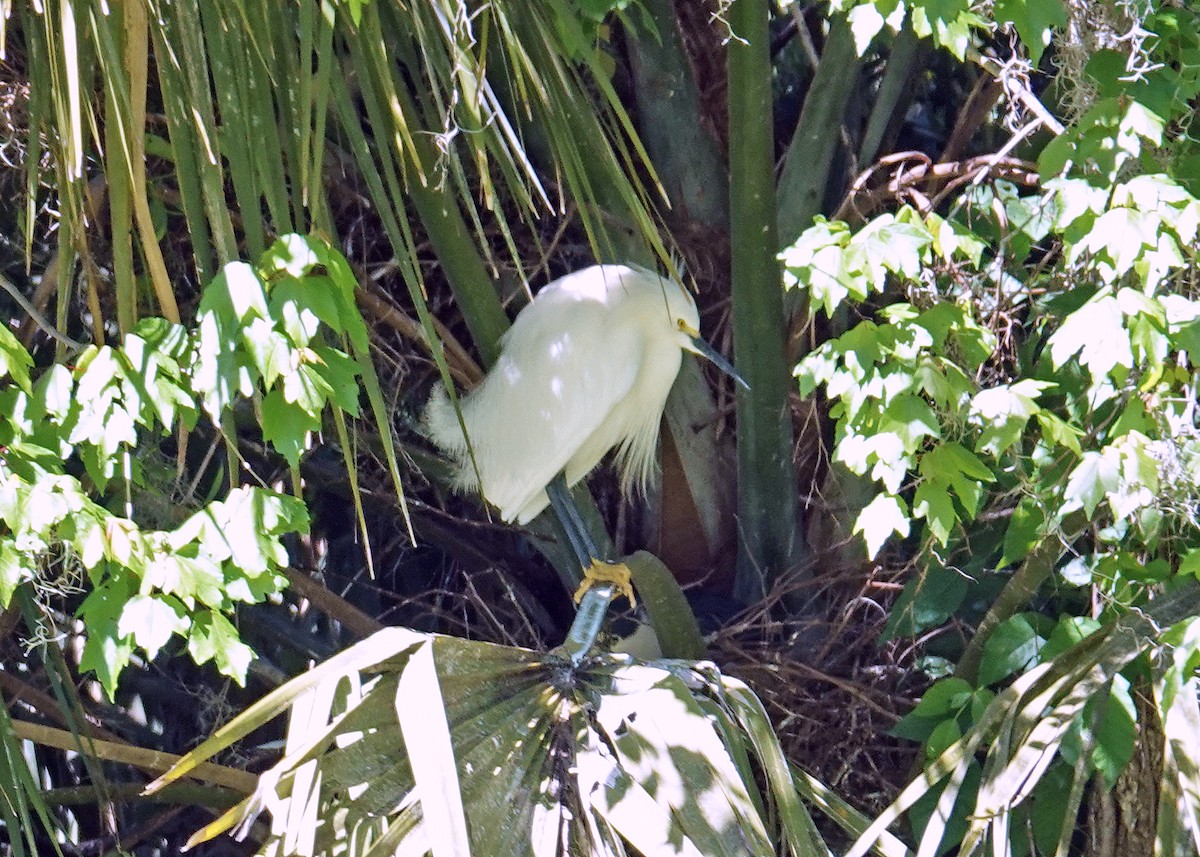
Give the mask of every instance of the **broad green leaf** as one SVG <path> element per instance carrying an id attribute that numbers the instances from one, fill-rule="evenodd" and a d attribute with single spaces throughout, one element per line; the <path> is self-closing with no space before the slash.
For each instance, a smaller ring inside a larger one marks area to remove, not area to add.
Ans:
<path id="1" fill-rule="evenodd" d="M 1029 418 L 1041 411 L 1035 400 L 1046 389 L 1057 385 L 1025 379 L 1015 384 L 993 387 L 979 392 L 971 400 L 970 413 L 982 429 L 975 447 L 981 452 L 986 452 L 998 457 L 1019 442 Z"/>
<path id="2" fill-rule="evenodd" d="M 12 539 L 5 537 L 0 539 L 0 609 L 7 608 L 17 587 L 25 581 L 33 578 L 33 565 L 32 558 L 18 551 Z"/>
<path id="3" fill-rule="evenodd" d="M 253 577 L 286 565 L 287 553 L 278 538 L 285 532 L 298 530 L 307 531 L 307 518 L 301 501 L 262 489 L 252 488 L 241 488 L 233 490 L 221 505 L 214 504 L 213 513 L 220 535 L 227 543 L 231 562 L 242 574 Z"/>
<path id="4" fill-rule="evenodd" d="M 55 364 L 47 369 L 36 382 L 34 386 L 33 400 L 42 413 L 60 421 L 68 414 L 71 405 L 74 383 L 70 370 L 60 364 Z"/>
<path id="5" fill-rule="evenodd" d="M 1018 502 L 1014 509 L 1004 536 L 1003 553 L 997 567 L 1002 568 L 1023 561 L 1044 535 L 1045 515 L 1039 502 L 1032 497 L 1024 496 Z"/>
<path id="6" fill-rule="evenodd" d="M 913 507 L 913 517 L 925 519 L 930 532 L 942 547 L 947 544 L 954 527 L 958 522 L 958 516 L 950 495 L 943 486 L 931 481 L 927 480 L 919 484 L 915 492 Z"/>
<path id="7" fill-rule="evenodd" d="M 1091 732 L 1090 739 L 1093 744 L 1091 766 L 1103 779 L 1106 786 L 1111 789 L 1133 755 L 1138 732 L 1135 706 L 1129 692 L 1128 681 L 1118 675 L 1108 688 L 1090 701 L 1063 740 L 1061 753 L 1069 763 L 1073 763 L 1079 756 L 1084 740 L 1084 730 Z"/>
<path id="8" fill-rule="evenodd" d="M 1078 354 L 1080 361 L 1088 370 L 1095 384 L 1101 383 L 1116 366 L 1131 368 L 1134 362 L 1128 332 L 1124 326 L 1122 313 L 1115 297 L 1106 295 L 1091 301 L 1066 317 L 1050 338 L 1051 357 L 1056 368 Z"/>
<path id="9" fill-rule="evenodd" d="M 243 643 L 233 625 L 219 612 L 202 610 L 195 613 L 188 635 L 188 651 L 198 665 L 213 661 L 221 673 L 231 678 L 240 685 L 244 685 L 247 671 L 254 656 L 253 650 Z"/>
<path id="10" fill-rule="evenodd" d="M 1049 45 L 1054 30 L 1066 28 L 1067 22 L 1066 11 L 1061 0 L 997 0 L 994 12 L 997 23 L 1012 23 L 1029 53 L 1030 61 L 1035 68 L 1038 64 L 1043 52 Z"/>
<path id="11" fill-rule="evenodd" d="M 232 327 L 236 324 L 247 324 L 255 318 L 270 318 L 264 286 L 251 265 L 238 261 L 228 263 L 204 290 L 199 306 L 198 317 L 210 314 L 216 316 L 222 326 Z"/>
<path id="12" fill-rule="evenodd" d="M 307 304 L 307 296 L 301 284 L 290 280 L 273 290 L 270 299 L 271 315 L 280 325 L 293 345 L 300 348 L 305 348 L 309 345 L 320 329 L 321 320 Z"/>
<path id="13" fill-rule="evenodd" d="M 25 392 L 31 392 L 31 387 L 29 370 L 34 364 L 32 358 L 6 324 L 0 326 L 0 378 L 7 374 Z"/>
<path id="14" fill-rule="evenodd" d="M 998 625 L 984 645 L 984 654 L 979 671 L 979 685 L 989 685 L 1002 680 L 1037 663 L 1045 641 L 1031 623 L 1029 617 L 1019 614 Z"/>
<path id="15" fill-rule="evenodd" d="M 936 254 L 947 261 L 953 260 L 956 255 L 964 257 L 974 266 L 979 266 L 982 256 L 988 245 L 970 230 L 952 218 L 948 219 L 931 212 L 926 218 L 926 224 L 932 236 L 931 246 Z"/>
<path id="16" fill-rule="evenodd" d="M 961 571 L 932 563 L 909 580 L 892 610 L 883 636 L 885 640 L 916 636 L 929 629 L 941 625 L 957 611 L 967 593 L 968 580 Z"/>
<path id="17" fill-rule="evenodd" d="M 333 395 L 333 391 L 326 379 L 313 367 L 304 354 L 309 349 L 304 349 L 301 353 L 299 365 L 283 376 L 283 394 L 285 401 L 295 404 L 314 418 L 319 418 L 329 398 Z"/>
<path id="18" fill-rule="evenodd" d="M 173 634 L 185 634 L 188 622 L 181 608 L 177 605 L 155 596 L 138 594 L 134 596 L 123 606 L 116 633 L 123 638 L 131 638 L 134 643 L 145 650 L 148 658 L 153 659 Z"/>
<path id="19" fill-rule="evenodd" d="M 283 318 L 282 308 L 290 305 L 296 308 L 288 312 L 299 314 L 306 319 L 310 316 L 327 326 L 334 335 L 342 333 L 342 322 L 339 309 L 336 287 L 328 276 L 310 275 L 297 279 L 287 279 L 273 285 L 270 292 L 270 304 L 274 318 Z M 310 337 L 315 334 L 315 329 L 306 326 Z M 307 344 L 296 340 L 297 344 Z"/>
<path id="20" fill-rule="evenodd" d="M 860 56 L 864 55 L 873 39 L 885 27 L 885 20 L 873 3 L 867 3 L 853 7 L 846 16 L 854 38 L 856 52 Z"/>
<path id="21" fill-rule="evenodd" d="M 332 348 L 317 346 L 308 354 L 309 364 L 316 373 L 322 377 L 330 389 L 330 398 L 336 406 L 351 416 L 357 417 L 359 413 L 359 389 L 358 378 L 360 371 L 358 364 L 342 352 Z"/>
<path id="22" fill-rule="evenodd" d="M 219 424 L 223 412 L 239 397 L 248 398 L 253 394 L 255 377 L 251 372 L 252 365 L 239 347 L 240 328 L 231 323 L 223 323 L 216 312 L 201 313 L 197 320 L 196 359 L 192 372 L 193 389 L 201 396 L 205 410 L 214 422 Z"/>
<path id="23" fill-rule="evenodd" d="M 951 677 L 934 683 L 922 696 L 920 701 L 911 714 L 927 717 L 942 717 L 955 714 L 963 710 L 969 705 L 975 689 L 962 678 Z"/>
<path id="24" fill-rule="evenodd" d="M 1187 550 L 1180 561 L 1178 572 L 1181 574 L 1190 574 L 1200 578 L 1200 547 L 1194 547 Z"/>
<path id="25" fill-rule="evenodd" d="M 1105 449 L 1103 454 L 1107 457 L 1116 456 L 1120 463 L 1120 479 L 1116 486 L 1107 492 L 1107 499 L 1114 515 L 1119 520 L 1126 518 L 1139 509 L 1151 505 L 1159 494 L 1159 464 L 1148 438 L 1139 431 L 1129 431 L 1122 435 L 1116 442 Z"/>
<path id="26" fill-rule="evenodd" d="M 1043 661 L 1057 656 L 1096 632 L 1102 627 L 1102 623 L 1092 617 L 1063 615 L 1048 638 L 1041 654 Z"/>
<path id="27" fill-rule="evenodd" d="M 197 604 L 218 607 L 224 603 L 224 578 L 219 567 L 212 559 L 203 555 L 192 557 L 174 553 L 159 553 L 148 564 L 144 573 L 144 585 L 176 596 L 191 609 Z"/>
<path id="28" fill-rule="evenodd" d="M 977 514 L 983 495 L 983 485 L 995 481 L 994 475 L 976 455 L 957 442 L 948 441 L 933 448 L 922 456 L 920 466 L 921 475 L 943 490 L 949 489 L 957 496 L 970 516 Z"/>
<path id="29" fill-rule="evenodd" d="M 1108 450 L 1103 454 L 1090 450 L 1083 453 L 1080 463 L 1072 470 L 1063 494 L 1064 502 L 1061 513 L 1066 513 L 1082 507 L 1090 519 L 1094 514 L 1096 507 L 1107 494 L 1117 491 L 1121 483 L 1120 461 L 1114 450 Z"/>
<path id="30" fill-rule="evenodd" d="M 880 494 L 862 510 L 857 519 L 853 531 L 856 534 L 862 533 L 867 546 L 868 558 L 874 558 L 892 533 L 907 537 L 910 527 L 910 519 L 900 498 L 892 495 Z"/>
<path id="31" fill-rule="evenodd" d="M 1045 436 L 1051 441 L 1064 447 L 1077 455 L 1082 455 L 1082 448 L 1080 444 L 1080 438 L 1083 434 L 1082 430 L 1073 426 L 1049 411 L 1039 410 L 1036 416 L 1038 422 Z"/>
<path id="32" fill-rule="evenodd" d="M 283 334 L 276 329 L 272 321 L 268 319 L 257 318 L 243 328 L 242 337 L 251 363 L 262 377 L 264 385 L 268 390 L 272 389 L 278 377 L 293 370 L 293 356 L 297 353 Z"/>
<path id="33" fill-rule="evenodd" d="M 264 397 L 261 408 L 263 437 L 293 468 L 298 466 L 301 456 L 309 448 L 308 435 L 321 429 L 320 415 L 314 415 L 300 405 L 286 401 L 284 394 L 280 389 L 273 389 Z"/>
<path id="34" fill-rule="evenodd" d="M 1155 245 L 1158 223 L 1157 219 L 1148 213 L 1118 206 L 1107 211 L 1097 219 L 1091 237 L 1081 245 L 1095 254 L 1105 256 L 1111 261 L 1114 275 L 1111 279 L 1122 276 L 1132 269 L 1145 250 Z"/>
<path id="35" fill-rule="evenodd" d="M 850 244 L 849 251 L 857 261 L 856 267 L 866 271 L 874 291 L 882 291 L 886 282 L 886 273 L 890 272 L 904 279 L 916 279 L 921 271 L 921 253 L 932 241 L 932 236 L 922 223 L 916 222 L 901 222 L 893 215 L 887 214 L 874 219 L 855 235 Z"/>
<path id="36" fill-rule="evenodd" d="M 86 629 L 86 639 L 79 663 L 79 670 L 93 672 L 111 700 L 114 696 L 119 676 L 129 663 L 134 647 L 130 638 L 119 633 L 118 625 L 122 611 L 134 592 L 127 575 L 111 575 L 86 597 L 77 612 Z"/>
<path id="37" fill-rule="evenodd" d="M 900 438 L 906 452 L 915 452 L 925 437 L 936 438 L 940 436 L 940 425 L 936 415 L 927 403 L 918 396 L 905 394 L 897 396 L 886 406 L 878 430 L 892 432 Z"/>

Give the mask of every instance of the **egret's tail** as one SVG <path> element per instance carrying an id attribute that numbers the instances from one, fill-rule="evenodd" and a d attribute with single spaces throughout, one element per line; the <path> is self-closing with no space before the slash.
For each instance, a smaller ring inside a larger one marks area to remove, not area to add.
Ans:
<path id="1" fill-rule="evenodd" d="M 458 414 L 445 389 L 440 385 L 435 385 L 424 410 L 422 422 L 427 436 L 443 451 L 460 460 L 466 449 L 466 445 Z"/>

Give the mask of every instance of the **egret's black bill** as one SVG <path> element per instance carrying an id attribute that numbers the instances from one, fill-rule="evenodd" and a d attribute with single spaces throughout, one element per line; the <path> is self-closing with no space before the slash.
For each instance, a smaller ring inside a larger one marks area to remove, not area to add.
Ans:
<path id="1" fill-rule="evenodd" d="M 730 362 L 707 342 L 699 336 L 693 336 L 691 341 L 697 352 L 705 357 L 724 373 L 730 377 L 742 387 L 749 392 L 750 386 L 740 375 Z"/>

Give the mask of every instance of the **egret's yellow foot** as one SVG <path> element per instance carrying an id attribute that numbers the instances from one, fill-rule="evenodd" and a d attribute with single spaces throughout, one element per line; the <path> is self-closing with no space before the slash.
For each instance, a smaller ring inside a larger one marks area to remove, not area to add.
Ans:
<path id="1" fill-rule="evenodd" d="M 618 595 L 623 595 L 629 600 L 631 607 L 636 607 L 636 600 L 631 582 L 631 574 L 629 569 L 624 563 L 593 560 L 590 566 L 583 570 L 584 577 L 573 596 L 576 603 L 580 602 L 584 594 L 593 586 L 599 584 L 612 584 L 616 589 Z"/>

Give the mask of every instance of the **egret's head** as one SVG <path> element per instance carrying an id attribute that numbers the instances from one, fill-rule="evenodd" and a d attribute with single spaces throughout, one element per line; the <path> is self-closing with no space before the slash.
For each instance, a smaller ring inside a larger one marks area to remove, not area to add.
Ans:
<path id="1" fill-rule="evenodd" d="M 653 318 L 651 337 L 670 335 L 681 349 L 704 356 L 746 389 L 750 388 L 729 362 L 700 336 L 698 310 L 692 296 L 679 285 L 646 269 L 634 266 L 622 266 L 621 298 L 632 297 L 631 304 L 637 304 L 636 312 L 643 318 Z M 662 310 L 664 299 L 671 327 L 662 328 Z M 647 300 L 651 301 L 651 316 L 645 316 Z"/>
<path id="2" fill-rule="evenodd" d="M 684 340 L 682 347 L 707 359 L 723 372 L 744 388 L 750 390 L 749 386 L 728 360 L 699 335 L 699 331 L 685 320 L 681 318 L 676 321 L 677 327 Z"/>

